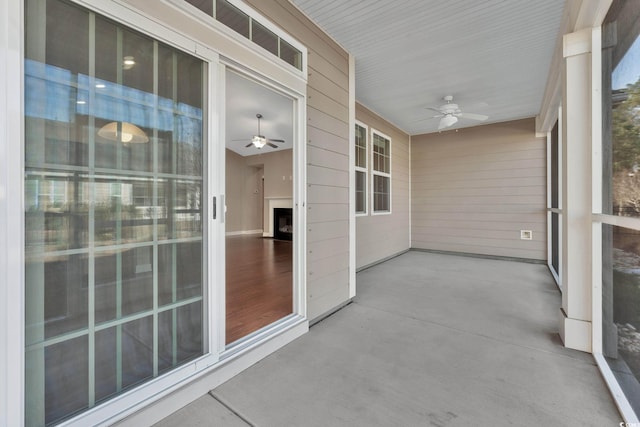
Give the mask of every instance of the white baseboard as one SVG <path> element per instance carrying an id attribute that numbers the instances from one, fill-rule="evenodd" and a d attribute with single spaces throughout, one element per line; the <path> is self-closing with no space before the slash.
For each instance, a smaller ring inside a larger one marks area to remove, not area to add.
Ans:
<path id="1" fill-rule="evenodd" d="M 264 233 L 263 232 L 262 228 L 258 230 L 245 230 L 229 232 L 226 232 L 226 236 L 248 235 L 260 234 Z"/>

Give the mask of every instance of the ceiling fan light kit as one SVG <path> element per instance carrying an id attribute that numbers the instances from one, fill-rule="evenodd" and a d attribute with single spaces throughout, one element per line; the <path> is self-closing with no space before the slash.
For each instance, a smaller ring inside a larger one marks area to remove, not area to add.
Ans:
<path id="1" fill-rule="evenodd" d="M 253 146 L 258 149 L 262 148 L 266 145 L 272 148 L 277 148 L 279 147 L 272 142 L 284 143 L 286 141 L 279 139 L 271 139 L 267 138 L 263 135 L 261 135 L 260 124 L 260 120 L 264 117 L 259 113 L 255 115 L 258 120 L 258 130 L 257 134 L 252 136 L 250 143 L 245 146 L 245 148 L 249 148 L 249 147 Z"/>
<path id="2" fill-rule="evenodd" d="M 266 138 L 260 135 L 254 135 L 252 139 L 252 146 L 253 144 L 256 148 L 260 148 L 264 147 L 265 144 L 266 146 Z"/>
<path id="3" fill-rule="evenodd" d="M 428 107 L 426 108 L 440 113 L 431 118 L 439 118 L 441 119 L 438 126 L 438 131 L 452 126 L 458 122 L 460 117 L 462 118 L 479 121 L 484 121 L 488 119 L 488 116 L 479 114 L 467 113 L 462 112 L 458 104 L 453 103 L 453 95 L 447 95 L 442 98 L 446 103 L 437 108 Z"/>

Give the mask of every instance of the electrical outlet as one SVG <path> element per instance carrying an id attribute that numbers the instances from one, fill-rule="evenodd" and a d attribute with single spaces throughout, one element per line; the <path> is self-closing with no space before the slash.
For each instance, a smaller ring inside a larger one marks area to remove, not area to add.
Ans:
<path id="1" fill-rule="evenodd" d="M 532 240 L 532 231 L 530 230 L 520 230 L 520 239 L 523 240 Z"/>

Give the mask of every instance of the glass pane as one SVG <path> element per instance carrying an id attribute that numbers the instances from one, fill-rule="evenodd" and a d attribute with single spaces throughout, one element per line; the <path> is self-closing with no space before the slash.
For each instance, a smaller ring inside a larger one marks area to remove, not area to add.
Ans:
<path id="1" fill-rule="evenodd" d="M 202 304 L 200 301 L 176 308 L 177 346 L 177 351 L 176 358 L 178 364 L 193 359 L 201 354 L 202 340 Z"/>
<path id="2" fill-rule="evenodd" d="M 206 13 L 210 16 L 213 16 L 213 4 L 215 0 L 185 0 L 189 3 Z"/>
<path id="3" fill-rule="evenodd" d="M 356 190 L 355 188 L 356 194 L 356 213 L 361 213 L 366 212 L 366 174 L 360 171 L 356 171 Z"/>
<path id="4" fill-rule="evenodd" d="M 550 173 L 551 177 L 551 208 L 559 208 L 559 187 L 560 183 L 559 178 L 559 130 L 558 123 L 557 121 L 551 132 L 550 156 L 551 160 L 551 169 Z"/>
<path id="5" fill-rule="evenodd" d="M 390 141 L 376 134 L 373 135 L 374 170 L 386 173 L 390 173 Z"/>
<path id="6" fill-rule="evenodd" d="M 81 248 L 87 245 L 88 239 L 88 213 L 89 207 L 87 178 L 78 173 L 39 170 L 39 172 L 30 171 L 25 178 L 25 225 L 26 229 L 25 240 L 27 251 L 31 253 L 42 251 L 52 251 Z"/>
<path id="7" fill-rule="evenodd" d="M 252 40 L 257 44 L 277 56 L 278 54 L 278 37 L 272 32 L 262 25 L 256 21 L 252 19 Z"/>
<path id="8" fill-rule="evenodd" d="M 159 351 L 159 360 L 158 370 L 163 371 L 175 366 L 182 364 L 200 355 L 199 350 L 202 345 L 202 309 L 201 302 L 197 302 L 166 311 L 159 314 L 159 327 L 160 329 L 158 347 Z"/>
<path id="9" fill-rule="evenodd" d="M 45 350 L 45 399 L 46 405 L 45 409 L 46 417 L 45 422 L 49 424 L 60 420 L 88 407 L 88 338 L 84 336 L 48 346 Z"/>
<path id="10" fill-rule="evenodd" d="M 559 266 L 560 256 L 559 235 L 560 215 L 556 213 L 551 213 L 551 237 L 552 241 L 551 243 L 552 265 L 556 273 L 560 273 Z"/>
<path id="11" fill-rule="evenodd" d="M 121 381 L 118 380 L 118 362 L 117 351 L 118 345 L 117 334 L 117 327 L 112 327 L 101 331 L 96 332 L 95 337 L 96 358 L 95 363 L 95 397 L 97 401 L 103 400 L 117 393 L 121 388 Z"/>
<path id="12" fill-rule="evenodd" d="M 623 387 L 630 402 L 637 413 L 640 408 L 640 387 L 637 382 L 640 378 L 640 303 L 640 231 L 615 226 L 603 225 L 603 351 L 614 374 Z"/>
<path id="13" fill-rule="evenodd" d="M 640 103 L 640 32 L 638 25 L 640 21 L 640 6 L 635 2 L 619 2 L 618 6 L 612 7 L 603 31 L 603 96 L 603 115 L 604 189 L 604 212 L 616 215 L 638 217 L 640 212 L 640 119 L 637 113 Z"/>
<path id="14" fill-rule="evenodd" d="M 356 161 L 356 166 L 366 168 L 367 166 L 367 154 L 366 133 L 366 129 L 356 124 L 355 139 Z"/>
<path id="15" fill-rule="evenodd" d="M 381 176 L 375 175 L 374 174 L 373 179 L 374 211 L 390 211 L 390 195 L 389 188 L 390 178 Z"/>
<path id="16" fill-rule="evenodd" d="M 249 16 L 225 0 L 216 0 L 216 19 L 230 28 L 242 35 L 246 38 L 250 38 L 249 27 Z"/>
<path id="17" fill-rule="evenodd" d="M 116 357 L 122 357 L 122 387 L 127 388 L 153 376 L 153 316 L 147 316 L 147 317 L 129 322 L 122 325 L 121 343 L 122 349 L 121 355 L 116 354 Z"/>
<path id="18" fill-rule="evenodd" d="M 204 105 L 206 67 L 204 62 L 66 1 L 26 0 L 25 5 L 25 250 L 25 392 L 27 425 L 42 425 L 66 419 L 153 377 L 161 365 L 165 370 L 203 354 L 203 245 L 202 220 Z M 160 307 L 174 313 L 172 349 L 176 361 L 165 368 L 153 346 L 162 328 Z"/>
<path id="19" fill-rule="evenodd" d="M 96 284 L 95 299 L 95 311 L 96 323 L 100 323 L 151 309 L 153 308 L 153 279 L 152 246 L 121 250 L 114 254 L 96 254 L 95 263 Z"/>
<path id="20" fill-rule="evenodd" d="M 300 70 L 302 69 L 302 53 L 290 44 L 284 40 L 280 38 L 280 58 Z"/>

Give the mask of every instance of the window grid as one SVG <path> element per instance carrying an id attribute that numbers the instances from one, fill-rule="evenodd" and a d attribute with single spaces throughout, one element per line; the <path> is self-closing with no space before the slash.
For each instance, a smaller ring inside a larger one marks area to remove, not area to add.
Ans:
<path id="1" fill-rule="evenodd" d="M 41 8 L 26 8 L 25 90 L 25 276 L 26 288 L 25 345 L 26 423 L 33 426 L 57 423 L 164 372 L 203 354 L 204 310 L 202 263 L 202 140 L 204 125 L 202 87 L 207 70 L 203 61 L 169 47 L 75 5 L 57 1 L 47 1 L 45 18 Z M 135 56 L 136 65 L 128 69 L 113 60 L 111 69 L 98 64 L 104 49 L 118 57 Z M 134 122 L 148 139 L 143 143 L 126 141 L 123 122 Z M 71 21 L 79 34 L 65 37 L 59 31 L 61 23 Z M 111 121 L 119 122 L 117 133 L 111 137 L 98 133 Z M 47 20 L 46 33 L 30 30 L 43 18 Z M 159 81 L 173 87 L 161 94 Z M 179 87 L 179 76 L 192 87 Z M 74 50 L 76 41 L 84 47 Z"/>
<path id="2" fill-rule="evenodd" d="M 367 180 L 368 176 L 367 159 L 367 129 L 365 125 L 356 124 L 355 135 L 355 209 L 356 215 L 367 215 Z"/>
<path id="3" fill-rule="evenodd" d="M 211 0 L 207 1 L 197 0 L 184 0 L 226 26 L 237 32 L 237 33 L 250 40 L 297 69 L 302 71 L 302 53 L 279 36 L 268 29 L 252 17 L 245 13 L 231 2 L 227 0 Z"/>
<path id="4" fill-rule="evenodd" d="M 374 129 L 372 129 L 372 184 L 371 188 L 372 196 L 372 214 L 386 214 L 391 213 L 391 142 L 390 138 Z"/>

